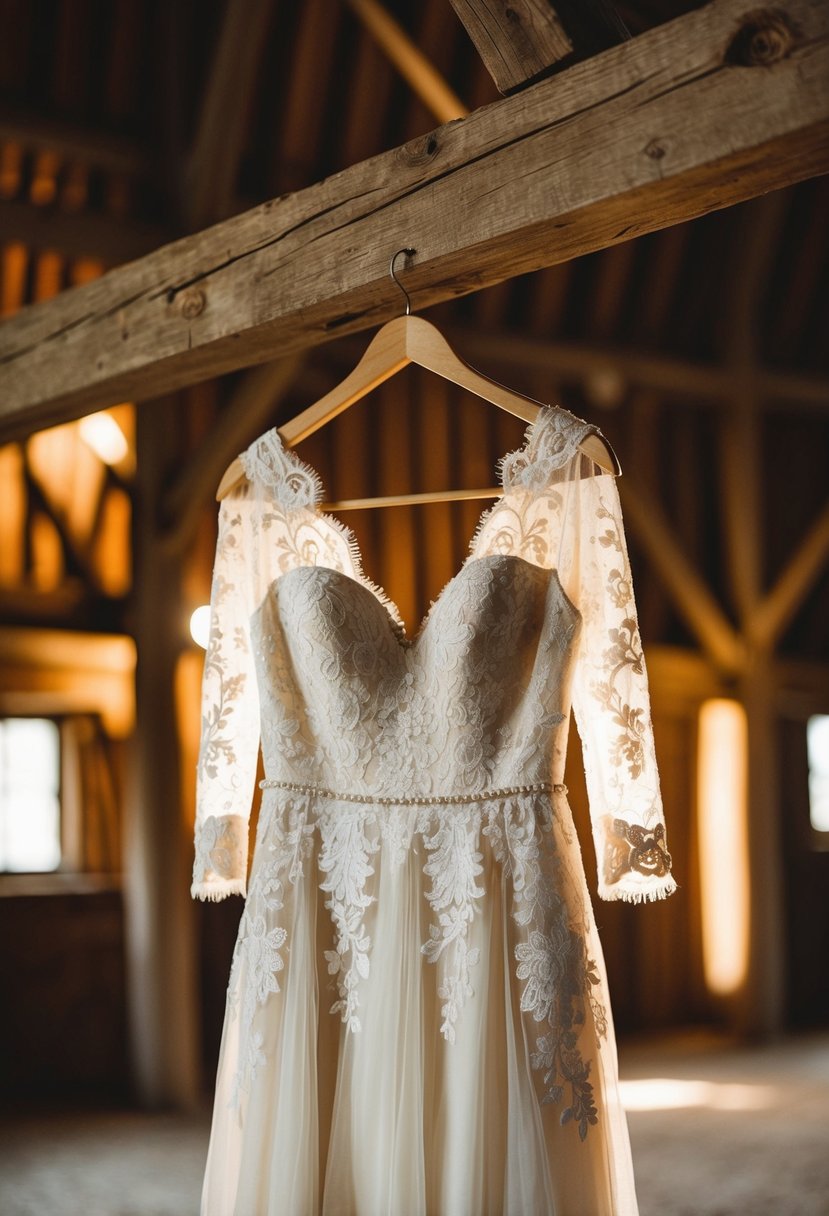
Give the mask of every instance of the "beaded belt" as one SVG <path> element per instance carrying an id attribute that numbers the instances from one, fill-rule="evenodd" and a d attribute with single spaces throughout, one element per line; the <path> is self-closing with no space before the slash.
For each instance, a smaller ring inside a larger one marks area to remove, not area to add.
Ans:
<path id="1" fill-rule="evenodd" d="M 260 789 L 279 788 L 294 792 L 321 796 L 332 800 L 397 806 L 469 803 L 479 801 L 495 800 L 519 794 L 534 793 L 548 793 L 567 794 L 567 787 L 563 784 L 554 784 L 547 782 L 539 782 L 454 795 L 434 795 L 407 797 L 396 797 L 357 793 L 340 793 L 327 788 L 300 783 L 265 778 L 258 783 Z"/>

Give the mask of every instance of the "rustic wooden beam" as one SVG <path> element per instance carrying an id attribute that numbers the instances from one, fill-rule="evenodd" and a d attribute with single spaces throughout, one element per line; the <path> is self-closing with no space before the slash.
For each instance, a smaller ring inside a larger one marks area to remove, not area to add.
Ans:
<path id="1" fill-rule="evenodd" d="M 196 449 L 162 498 L 160 518 L 161 534 L 166 545 L 175 551 L 181 551 L 190 539 L 200 512 L 206 500 L 213 499 L 223 472 L 234 457 L 263 430 L 268 420 L 274 421 L 274 415 L 284 394 L 296 380 L 304 360 L 303 353 L 295 353 L 282 360 L 257 367 L 246 374 L 200 446 Z"/>
<path id="2" fill-rule="evenodd" d="M 522 88 L 565 59 L 593 55 L 630 37 L 623 22 L 605 0 L 556 0 L 554 6 L 545 0 L 450 0 L 499 91 L 505 95 Z"/>
<path id="3" fill-rule="evenodd" d="M 239 165 L 244 149 L 249 113 L 266 44 L 266 35 L 274 0 L 227 0 L 222 24 L 203 98 L 196 132 L 185 172 L 183 199 L 184 217 L 190 229 L 194 230 L 227 215 L 231 209 Z"/>
<path id="4" fill-rule="evenodd" d="M 132 623 L 138 657 L 135 671 L 136 729 L 129 755 L 127 812 L 123 845 L 123 865 L 126 900 L 126 959 L 129 977 L 130 1033 L 133 1069 L 140 1101 L 146 1106 L 192 1107 L 197 1099 L 200 1080 L 194 909 L 187 890 L 192 862 L 192 838 L 181 807 L 181 758 L 174 694 L 177 664 L 185 644 L 180 557 L 164 551 L 157 528 L 157 509 L 162 486 L 179 456 L 175 400 L 161 399 L 138 411 L 136 422 L 138 457 L 133 540 L 135 559 L 135 594 Z"/>
<path id="5" fill-rule="evenodd" d="M 829 559 L 829 502 L 827 502 L 774 586 L 764 597 L 747 623 L 749 635 L 758 649 L 773 649 Z"/>
<path id="6" fill-rule="evenodd" d="M 94 257 L 113 267 L 142 256 L 155 249 L 170 236 L 169 230 L 131 220 L 118 219 L 110 215 L 86 211 L 68 211 L 52 206 L 40 206 L 16 200 L 0 201 L 0 230 L 4 242 L 17 241 L 30 248 L 54 250 L 71 257 Z"/>
<path id="7" fill-rule="evenodd" d="M 789 201 L 785 192 L 777 192 L 752 201 L 744 210 L 744 222 L 737 240 L 735 262 L 731 278 L 730 305 L 728 309 L 728 362 L 734 376 L 734 394 L 730 409 L 719 417 L 721 515 L 724 521 L 729 574 L 734 601 L 744 631 L 760 600 L 762 586 L 763 482 L 759 402 L 753 367 L 758 357 L 756 334 L 762 293 Z"/>
<path id="8" fill-rule="evenodd" d="M 0 143 L 15 143 L 29 151 L 48 151 L 56 153 L 61 159 L 96 167 L 114 173 L 141 176 L 151 172 L 153 161 L 147 149 L 126 138 L 92 130 L 54 119 L 45 119 L 29 113 L 4 107 L 0 108 Z"/>
<path id="9" fill-rule="evenodd" d="M 829 169 L 829 12 L 820 0 L 792 0 L 782 21 L 787 38 L 764 66 L 748 66 L 757 17 L 750 0 L 716 0 L 711 4 L 423 137 L 179 242 L 50 301 L 23 310 L 0 326 L 0 441 L 123 399 L 146 399 L 173 388 L 376 325 L 400 313 L 400 292 L 388 276 L 389 253 L 412 244 L 419 251 L 405 277 L 416 309 L 676 223 Z"/>
<path id="10" fill-rule="evenodd" d="M 682 548 L 656 500 L 646 492 L 643 485 L 634 486 L 623 477 L 619 481 L 620 497 L 628 524 L 637 537 L 670 595 L 677 609 L 697 638 L 700 644 L 720 670 L 729 675 L 737 674 L 743 669 L 746 658 L 745 644 L 724 614 L 704 580 Z"/>
<path id="11" fill-rule="evenodd" d="M 563 378 L 580 379 L 610 372 L 626 381 L 670 397 L 687 398 L 701 404 L 713 402 L 719 407 L 729 407 L 739 389 L 738 379 L 728 365 L 721 365 L 594 341 L 584 342 L 533 336 L 525 333 L 482 330 L 448 322 L 439 324 L 449 341 L 474 363 L 513 369 L 517 372 L 547 375 L 552 386 Z M 755 367 L 753 373 L 759 408 L 825 412 L 829 410 L 829 377 Z M 329 353 L 332 359 L 345 364 L 353 363 L 363 351 L 366 342 L 350 338 L 332 346 Z"/>
<path id="12" fill-rule="evenodd" d="M 24 451 L 24 461 L 23 470 L 27 494 L 32 508 L 41 511 L 51 522 L 57 532 L 62 547 L 64 563 L 68 570 L 70 577 L 74 574 L 79 575 L 85 584 L 88 592 L 98 596 L 101 592 L 100 581 L 95 570 L 90 551 L 71 532 L 63 512 L 51 499 L 47 490 L 32 470 L 27 454 Z"/>
<path id="13" fill-rule="evenodd" d="M 469 111 L 440 74 L 397 22 L 377 0 L 347 0 L 349 5 L 384 52 L 438 122 L 444 123 L 465 117 Z"/>

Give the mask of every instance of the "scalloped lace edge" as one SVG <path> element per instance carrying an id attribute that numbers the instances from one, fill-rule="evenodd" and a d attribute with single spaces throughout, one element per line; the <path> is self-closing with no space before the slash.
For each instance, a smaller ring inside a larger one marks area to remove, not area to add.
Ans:
<path id="1" fill-rule="evenodd" d="M 670 874 L 660 878 L 654 879 L 646 878 L 643 883 L 633 883 L 625 878 L 614 884 L 607 884 L 601 881 L 598 885 L 598 896 L 605 902 L 621 901 L 639 903 L 667 898 L 678 889 L 675 879 Z"/>
<path id="2" fill-rule="evenodd" d="M 190 893 L 192 898 L 204 901 L 218 902 L 230 895 L 236 894 L 246 897 L 246 880 L 241 878 L 194 882 L 191 886 Z"/>

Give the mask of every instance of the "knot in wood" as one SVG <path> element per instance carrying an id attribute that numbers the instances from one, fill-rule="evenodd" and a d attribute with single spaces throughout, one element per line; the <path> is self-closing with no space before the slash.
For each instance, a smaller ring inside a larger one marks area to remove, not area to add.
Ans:
<path id="1" fill-rule="evenodd" d="M 200 288 L 188 288 L 181 293 L 179 301 L 179 310 L 182 316 L 186 319 L 192 319 L 200 315 L 204 310 L 206 306 L 206 295 Z"/>
<path id="2" fill-rule="evenodd" d="M 728 46 L 725 57 L 726 63 L 741 66 L 770 66 L 787 57 L 795 47 L 797 40 L 797 31 L 790 17 L 782 10 L 760 10 L 749 15 L 744 21 Z"/>
<path id="3" fill-rule="evenodd" d="M 401 147 L 399 151 L 400 158 L 405 164 L 415 166 L 429 163 L 436 156 L 439 149 L 439 142 L 436 133 L 432 132 L 425 135 L 411 140 Z"/>
<path id="4" fill-rule="evenodd" d="M 646 146 L 644 150 L 646 155 L 651 159 L 655 161 L 661 160 L 666 154 L 666 146 L 658 139 L 652 139 Z"/>

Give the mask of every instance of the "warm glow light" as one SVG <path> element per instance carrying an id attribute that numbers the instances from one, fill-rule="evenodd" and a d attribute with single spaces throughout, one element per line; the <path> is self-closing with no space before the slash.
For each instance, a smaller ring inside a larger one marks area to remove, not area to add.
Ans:
<path id="1" fill-rule="evenodd" d="M 201 648 L 206 649 L 208 644 L 210 628 L 210 605 L 203 605 L 194 610 L 190 618 L 190 632 L 193 639 Z"/>
<path id="2" fill-rule="evenodd" d="M 744 1111 L 766 1109 L 774 1106 L 777 1096 L 773 1087 L 760 1085 L 714 1082 L 697 1079 L 649 1078 L 620 1081 L 621 1102 L 628 1111 L 650 1111 L 700 1107 L 725 1111 Z"/>
<path id="3" fill-rule="evenodd" d="M 80 433 L 83 440 L 99 457 L 105 464 L 116 465 L 124 459 L 128 452 L 128 445 L 123 432 L 116 421 L 104 411 L 83 417 L 80 422 Z"/>
<path id="4" fill-rule="evenodd" d="M 813 830 L 821 832 L 829 832 L 829 714 L 811 716 L 807 723 L 807 737 L 809 780 L 810 819 Z"/>
<path id="5" fill-rule="evenodd" d="M 749 907 L 749 877 L 747 847 L 747 724 L 744 708 L 736 701 L 717 699 L 702 704 L 699 720 L 698 787 L 698 831 L 701 886 L 703 951 L 706 980 L 712 992 L 725 995 L 735 992 L 746 978 L 748 955 Z"/>

